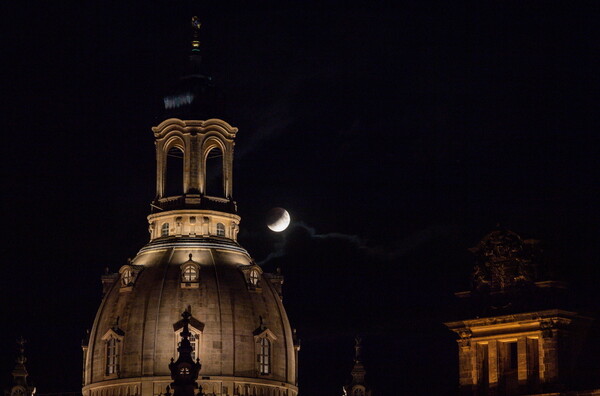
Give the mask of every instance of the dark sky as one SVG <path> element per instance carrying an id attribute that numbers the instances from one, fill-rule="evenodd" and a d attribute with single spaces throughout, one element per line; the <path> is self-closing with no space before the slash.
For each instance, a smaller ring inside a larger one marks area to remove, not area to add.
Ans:
<path id="1" fill-rule="evenodd" d="M 167 1 L 4 2 L 0 7 L 3 75 L 0 88 L 2 115 L 2 270 L 0 281 L 0 386 L 7 383 L 15 354 L 14 339 L 22 333 L 28 340 L 29 369 L 40 393 L 79 390 L 81 373 L 80 339 L 91 325 L 101 295 L 99 277 L 106 266 L 115 272 L 146 243 L 148 206 L 154 195 L 154 144 L 150 127 L 160 123 L 161 97 L 183 72 L 187 54 L 190 16 L 197 14 L 203 23 L 201 38 L 205 61 L 225 96 L 226 111 L 215 115 L 238 127 L 233 191 L 242 217 L 240 241 L 265 268 L 281 267 L 286 278 L 284 297 L 290 318 L 302 338 L 300 392 L 312 396 L 338 394 L 351 373 L 354 334 L 363 334 L 369 382 L 381 394 L 454 394 L 457 381 L 455 341 L 441 321 L 451 320 L 452 293 L 467 288 L 473 259 L 466 251 L 498 223 L 526 237 L 542 238 L 558 264 L 558 275 L 576 286 L 582 302 L 594 309 L 593 292 L 600 279 L 599 139 L 598 22 L 600 15 L 598 3 L 541 1 L 481 3 L 367 2 L 193 2 Z M 284 234 L 269 233 L 264 224 L 265 212 L 274 205 L 288 208 L 295 222 Z"/>

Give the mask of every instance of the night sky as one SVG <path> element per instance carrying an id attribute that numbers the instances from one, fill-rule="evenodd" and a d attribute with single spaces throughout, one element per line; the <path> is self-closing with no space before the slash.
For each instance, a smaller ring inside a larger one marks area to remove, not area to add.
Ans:
<path id="1" fill-rule="evenodd" d="M 571 282 L 583 307 L 599 311 L 595 290 L 600 279 L 599 130 L 598 3 L 540 1 L 475 3 L 280 1 L 250 3 L 169 1 L 4 2 L 0 7 L 2 54 L 2 275 L 0 279 L 0 387 L 8 383 L 16 352 L 14 341 L 19 334 L 27 338 L 28 370 L 40 394 L 81 389 L 81 337 L 91 325 L 101 297 L 100 276 L 106 267 L 115 272 L 148 241 L 146 218 L 155 189 L 154 142 L 150 127 L 160 122 L 162 97 L 183 73 L 189 46 L 189 19 L 199 15 L 203 56 L 226 100 L 223 114 L 213 115 L 239 127 L 234 164 L 234 194 L 242 220 L 239 241 L 266 270 L 280 267 L 285 276 L 284 303 L 302 341 L 300 356 L 300 389 L 303 396 L 338 395 L 350 378 L 355 333 L 363 336 L 368 381 L 378 394 L 455 394 L 458 382 L 455 340 L 441 322 L 460 318 L 453 308 L 453 292 L 467 289 L 474 260 L 467 250 L 499 224 L 524 236 L 543 240 L 556 265 L 555 277 Z M 266 212 L 275 205 L 289 209 L 294 224 L 282 234 L 274 234 L 265 227 Z"/>

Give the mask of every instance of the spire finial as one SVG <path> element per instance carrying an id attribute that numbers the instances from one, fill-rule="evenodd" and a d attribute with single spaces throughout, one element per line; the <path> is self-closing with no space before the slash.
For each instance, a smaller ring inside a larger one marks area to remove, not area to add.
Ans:
<path id="1" fill-rule="evenodd" d="M 361 337 L 358 335 L 356 335 L 355 340 L 355 362 L 360 362 L 361 357 L 362 341 Z"/>
<path id="2" fill-rule="evenodd" d="M 24 346 L 27 341 L 23 336 L 19 336 L 16 341 L 18 345 L 19 354 L 17 357 L 16 362 L 19 364 L 24 364 L 27 360 L 24 354 L 25 350 Z"/>
<path id="3" fill-rule="evenodd" d="M 198 18 L 197 16 L 193 16 L 191 20 L 192 30 L 192 52 L 196 52 L 199 51 L 200 44 L 199 37 L 199 31 L 201 27 L 201 23 Z"/>

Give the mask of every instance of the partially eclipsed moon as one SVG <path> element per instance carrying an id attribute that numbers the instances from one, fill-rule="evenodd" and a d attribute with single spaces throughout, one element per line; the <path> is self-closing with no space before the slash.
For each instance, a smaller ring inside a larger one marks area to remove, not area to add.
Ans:
<path id="1" fill-rule="evenodd" d="M 275 207 L 270 210 L 267 215 L 267 225 L 269 229 L 275 232 L 281 232 L 285 230 L 289 226 L 291 219 L 289 213 L 284 209 L 279 207 Z"/>

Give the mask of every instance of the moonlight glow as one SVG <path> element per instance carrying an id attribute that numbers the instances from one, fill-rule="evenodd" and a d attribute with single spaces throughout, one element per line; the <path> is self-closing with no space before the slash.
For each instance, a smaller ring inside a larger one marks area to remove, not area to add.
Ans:
<path id="1" fill-rule="evenodd" d="M 270 210 L 267 215 L 267 225 L 269 229 L 275 232 L 281 232 L 285 230 L 289 226 L 291 219 L 289 214 L 286 210 L 282 208 L 277 207 Z"/>

